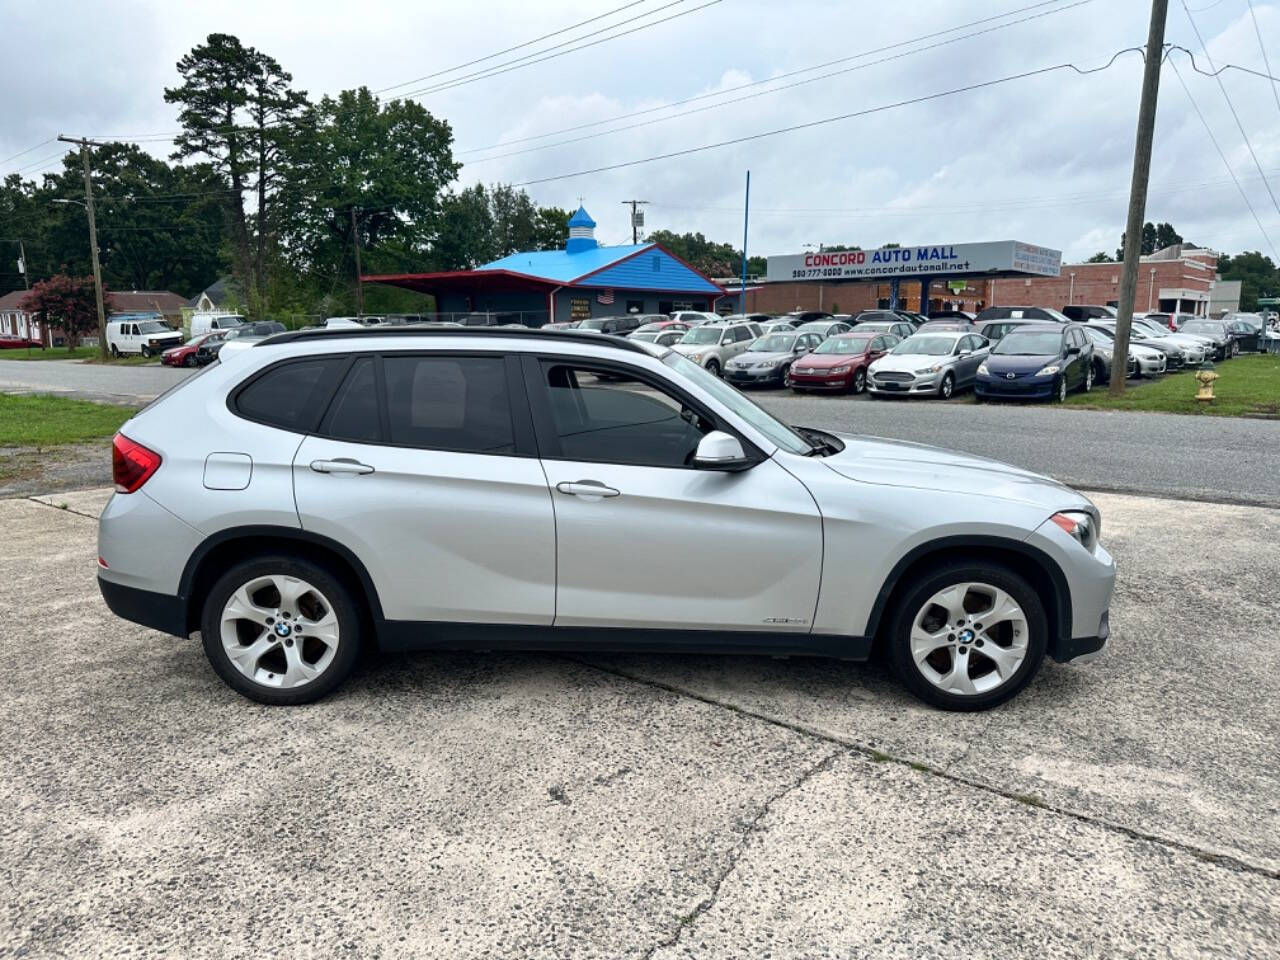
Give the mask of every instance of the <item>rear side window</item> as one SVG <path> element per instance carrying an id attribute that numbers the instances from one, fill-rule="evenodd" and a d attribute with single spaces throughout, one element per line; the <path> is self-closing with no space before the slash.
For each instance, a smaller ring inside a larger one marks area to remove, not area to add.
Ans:
<path id="1" fill-rule="evenodd" d="M 515 454 L 515 444 L 504 359 L 500 357 L 400 356 L 384 358 L 383 363 L 390 443 L 399 445 L 464 452 Z"/>
<path id="2" fill-rule="evenodd" d="M 311 430 L 332 388 L 332 378 L 346 362 L 344 358 L 320 358 L 313 360 L 291 361 L 272 367 L 240 389 L 234 396 L 234 410 L 245 418 L 287 430 L 306 432 Z"/>

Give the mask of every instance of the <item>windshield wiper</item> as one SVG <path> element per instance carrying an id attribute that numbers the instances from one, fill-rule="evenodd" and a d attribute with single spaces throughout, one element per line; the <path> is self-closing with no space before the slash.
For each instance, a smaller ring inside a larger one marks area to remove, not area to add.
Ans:
<path id="1" fill-rule="evenodd" d="M 804 456 L 826 456 L 838 453 L 843 449 L 843 445 L 837 445 L 825 439 L 825 434 L 817 430 L 796 426 L 792 427 L 810 443 L 811 449 Z"/>

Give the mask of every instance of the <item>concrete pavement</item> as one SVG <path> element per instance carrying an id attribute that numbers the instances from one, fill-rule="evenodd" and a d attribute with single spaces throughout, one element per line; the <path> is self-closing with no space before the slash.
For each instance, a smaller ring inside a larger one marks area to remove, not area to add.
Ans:
<path id="1" fill-rule="evenodd" d="M 1280 513 L 1256 509 L 1100 495 L 1105 539 L 1121 566 L 1108 656 L 1087 669 L 1048 665 L 1031 689 L 1000 709 L 973 717 L 929 711 L 902 695 L 879 668 L 804 659 L 427 655 L 371 658 L 336 696 L 309 708 L 269 709 L 239 698 L 214 677 L 196 645 L 112 619 L 93 588 L 94 522 L 104 491 L 0 502 L 7 547 L 0 557 L 0 668 L 8 680 L 0 720 L 10 737 L 0 759 L 0 872 L 10 888 L 0 905 L 0 955 L 262 956 L 779 957 L 1271 956 L 1280 922 L 1280 693 L 1280 650 L 1273 641 L 1280 600 Z"/>

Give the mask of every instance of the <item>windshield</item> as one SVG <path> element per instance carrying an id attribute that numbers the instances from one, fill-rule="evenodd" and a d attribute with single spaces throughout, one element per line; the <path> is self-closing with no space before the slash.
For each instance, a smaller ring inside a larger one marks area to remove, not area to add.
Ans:
<path id="1" fill-rule="evenodd" d="M 956 337 L 928 336 L 917 336 L 908 338 L 892 349 L 891 353 L 898 355 L 910 355 L 943 356 L 950 355 L 957 341 Z"/>
<path id="2" fill-rule="evenodd" d="M 718 344 L 721 336 L 721 328 L 715 327 L 699 327 L 687 332 L 680 342 L 682 344 Z"/>
<path id="3" fill-rule="evenodd" d="M 800 455 L 808 454 L 815 447 L 794 430 L 776 419 L 735 388 L 678 353 L 671 352 L 663 356 L 662 362 L 698 386 L 787 452 Z"/>
<path id="4" fill-rule="evenodd" d="M 819 320 L 821 321 L 812 321 L 802 324 L 797 329 L 801 331 L 816 331 L 820 332 L 825 331 L 828 327 L 832 325 L 832 321 Z"/>
<path id="5" fill-rule="evenodd" d="M 749 352 L 764 352 L 768 353 L 791 352 L 794 348 L 797 336 L 784 334 L 772 334 L 755 340 L 748 349 Z"/>
<path id="6" fill-rule="evenodd" d="M 887 332 L 891 330 L 892 324 L 887 322 L 863 322 L 858 325 L 858 330 L 861 331 Z"/>
<path id="7" fill-rule="evenodd" d="M 648 342 L 656 341 L 658 334 L 657 332 L 651 332 L 645 331 L 643 332 L 636 332 L 631 335 L 630 339 Z"/>
<path id="8" fill-rule="evenodd" d="M 145 334 L 171 332 L 169 327 L 159 321 L 140 321 L 138 325 L 140 333 Z"/>
<path id="9" fill-rule="evenodd" d="M 1062 335 L 1056 332 L 1029 332 L 1013 331 L 1002 338 L 992 351 L 993 354 L 1019 356 L 1041 356 L 1056 355 L 1061 351 Z"/>
<path id="10" fill-rule="evenodd" d="M 585 330 L 598 330 L 603 329 L 605 325 L 609 323 L 614 318 L 600 318 L 596 319 L 591 319 L 582 321 L 578 328 Z"/>
<path id="11" fill-rule="evenodd" d="M 857 337 L 838 336 L 827 339 L 813 352 L 820 354 L 841 354 L 858 355 L 866 352 L 870 339 L 866 337 Z"/>

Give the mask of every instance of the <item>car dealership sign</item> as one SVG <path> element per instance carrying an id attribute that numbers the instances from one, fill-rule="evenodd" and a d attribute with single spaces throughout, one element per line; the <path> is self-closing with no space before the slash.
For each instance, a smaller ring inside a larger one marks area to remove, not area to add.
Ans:
<path id="1" fill-rule="evenodd" d="M 889 247 L 863 251 L 817 252 L 769 257 L 767 263 L 767 282 L 803 280 L 863 280 L 1004 272 L 1021 273 L 1055 277 L 1060 274 L 1061 251 L 1015 241 L 991 242 L 949 245 Z"/>

